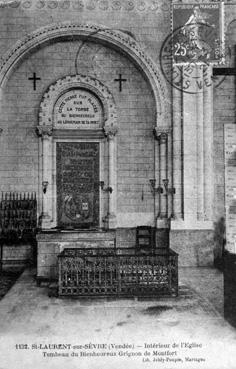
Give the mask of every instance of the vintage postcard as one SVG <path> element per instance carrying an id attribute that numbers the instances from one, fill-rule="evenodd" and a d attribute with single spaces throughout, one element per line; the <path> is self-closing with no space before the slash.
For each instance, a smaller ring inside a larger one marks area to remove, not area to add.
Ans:
<path id="1" fill-rule="evenodd" d="M 234 369 L 236 365 L 236 87 L 236 1 L 158 0 L 0 0 L 0 369 L 139 369 Z"/>

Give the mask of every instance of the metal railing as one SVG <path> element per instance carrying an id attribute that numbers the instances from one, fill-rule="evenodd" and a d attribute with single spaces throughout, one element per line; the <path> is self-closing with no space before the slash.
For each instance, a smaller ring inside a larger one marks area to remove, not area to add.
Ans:
<path id="1" fill-rule="evenodd" d="M 58 256 L 59 264 L 59 296 L 91 296 L 95 297 L 104 296 L 136 296 L 151 297 L 161 295 L 178 295 L 178 256 L 173 250 L 156 250 L 150 254 L 135 253 L 135 249 L 113 249 L 105 248 L 103 249 L 66 249 Z"/>
<path id="2" fill-rule="evenodd" d="M 9 243 L 18 243 L 28 241 L 35 237 L 36 232 L 37 228 L 37 206 L 36 193 L 34 192 L 31 193 L 27 192 L 2 192 L 0 200 L 0 237 L 2 242 Z"/>

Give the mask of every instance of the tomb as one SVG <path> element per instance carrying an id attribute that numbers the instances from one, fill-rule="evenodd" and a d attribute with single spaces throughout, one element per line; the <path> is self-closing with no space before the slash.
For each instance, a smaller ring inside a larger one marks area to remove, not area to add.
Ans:
<path id="1" fill-rule="evenodd" d="M 145 225 L 136 231 L 136 241 L 132 248 L 117 247 L 117 181 L 116 177 L 117 167 L 117 144 L 116 135 L 118 131 L 116 107 L 113 96 L 101 82 L 88 76 L 78 75 L 66 77 L 58 81 L 46 91 L 41 102 L 39 124 L 37 128 L 42 155 L 40 164 L 42 176 L 41 180 L 42 213 L 40 217 L 40 230 L 37 235 L 38 252 L 37 259 L 37 280 L 39 284 L 45 280 L 59 279 L 59 295 L 125 295 L 178 294 L 178 268 L 177 255 L 169 249 L 169 239 L 161 250 L 157 251 L 154 227 L 146 227 L 150 235 L 144 236 Z M 81 276 L 90 268 L 90 277 L 84 280 Z M 85 265 L 81 265 L 80 259 L 83 258 Z M 111 268 L 113 272 L 113 277 L 109 276 Z M 91 256 L 94 262 L 92 266 Z"/>

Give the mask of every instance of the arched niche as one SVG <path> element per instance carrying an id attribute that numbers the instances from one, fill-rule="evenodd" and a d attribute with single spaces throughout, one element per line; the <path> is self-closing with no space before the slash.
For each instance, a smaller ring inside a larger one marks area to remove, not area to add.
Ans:
<path id="1" fill-rule="evenodd" d="M 57 167 L 57 149 L 63 142 L 75 147 L 75 145 L 94 143 L 99 146 L 99 175 L 97 179 L 98 184 L 106 178 L 106 188 L 113 191 L 104 191 L 102 185 L 99 191 L 99 218 L 97 226 L 101 227 L 116 228 L 116 146 L 117 120 L 116 107 L 114 99 L 108 88 L 96 79 L 88 76 L 78 75 L 73 76 L 67 76 L 57 81 L 47 89 L 42 98 L 39 109 L 39 124 L 37 127 L 37 132 L 40 139 L 40 164 L 39 162 L 41 188 L 40 192 L 41 206 L 41 225 L 42 229 L 50 229 L 59 226 L 58 194 L 57 189 L 58 184 Z M 100 123 L 92 127 L 88 124 L 82 127 L 77 117 L 78 126 L 74 126 L 70 124 L 58 124 L 56 120 L 58 116 L 55 111 L 55 107 L 64 106 L 66 101 L 69 107 L 72 99 L 80 103 L 83 98 L 88 100 L 95 105 L 96 110 L 101 109 L 101 125 Z M 106 171 L 104 161 L 107 157 L 108 162 Z"/>

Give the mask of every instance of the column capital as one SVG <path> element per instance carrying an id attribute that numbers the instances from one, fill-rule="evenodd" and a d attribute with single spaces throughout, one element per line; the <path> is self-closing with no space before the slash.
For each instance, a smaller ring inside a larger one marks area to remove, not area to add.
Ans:
<path id="1" fill-rule="evenodd" d="M 115 126 L 110 126 L 106 127 L 106 126 L 103 128 L 105 136 L 109 138 L 107 139 L 114 139 L 114 138 L 118 131 L 118 128 Z"/>
<path id="2" fill-rule="evenodd" d="M 154 138 L 160 142 L 161 143 L 166 143 L 168 136 L 171 132 L 171 128 L 159 127 L 155 127 L 153 130 Z"/>
<path id="3" fill-rule="evenodd" d="M 39 137 L 43 137 L 47 136 L 48 137 L 52 136 L 53 129 L 51 125 L 45 125 L 43 126 L 37 126 L 36 128 L 36 132 Z"/>

